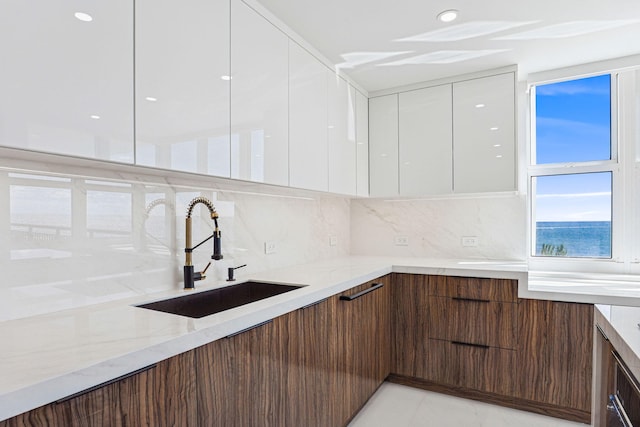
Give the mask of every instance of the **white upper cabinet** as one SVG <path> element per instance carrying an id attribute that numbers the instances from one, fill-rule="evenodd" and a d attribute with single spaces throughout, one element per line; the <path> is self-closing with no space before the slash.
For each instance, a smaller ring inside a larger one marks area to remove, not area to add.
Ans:
<path id="1" fill-rule="evenodd" d="M 288 185 L 288 148 L 288 37 L 273 25 L 240 0 L 232 0 L 231 9 L 231 177 L 241 179 L 280 185 Z"/>
<path id="2" fill-rule="evenodd" d="M 356 90 L 356 157 L 356 171 L 357 175 L 356 184 L 356 195 L 365 197 L 369 195 L 369 123 L 368 98 Z"/>
<path id="3" fill-rule="evenodd" d="M 17 148 L 119 162 L 132 163 L 134 159 L 133 125 L 133 3 L 128 0 L 114 0 L 102 2 L 51 1 L 47 0 L 5 0 L 0 7 L 0 26 L 2 33 L 0 44 L 0 145 Z"/>
<path id="4" fill-rule="evenodd" d="M 410 196 L 416 195 L 445 194 L 451 193 L 453 176 L 452 167 L 452 105 L 451 84 L 405 92 L 399 94 L 399 180 L 400 194 Z"/>
<path id="5" fill-rule="evenodd" d="M 194 0 L 187 2 L 176 0 L 136 0 L 136 164 L 226 177 L 230 177 L 229 102 L 230 74 L 229 51 L 229 0 Z"/>
<path id="6" fill-rule="evenodd" d="M 351 195 L 356 195 L 356 133 L 355 110 L 355 89 L 348 84 L 345 80 L 333 73 L 329 73 L 328 96 L 328 146 L 329 192 Z"/>
<path id="7" fill-rule="evenodd" d="M 328 191 L 327 103 L 328 69 L 308 52 L 294 42 L 289 41 L 289 135 L 290 141 L 289 158 L 290 186 L 295 187 L 323 191 Z"/>
<path id="8" fill-rule="evenodd" d="M 398 164 L 398 94 L 393 94 L 369 99 L 369 139 L 370 195 L 373 197 L 398 196 L 398 179 L 399 175 Z"/>
<path id="9" fill-rule="evenodd" d="M 508 73 L 470 80 L 453 84 L 454 150 L 454 191 L 458 193 L 511 191 L 516 190 L 515 112 L 514 73 Z"/>

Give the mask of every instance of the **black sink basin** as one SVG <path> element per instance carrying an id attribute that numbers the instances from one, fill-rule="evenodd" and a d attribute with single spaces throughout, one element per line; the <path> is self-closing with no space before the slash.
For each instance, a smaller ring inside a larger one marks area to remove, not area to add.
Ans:
<path id="1" fill-rule="evenodd" d="M 298 289 L 303 286 L 248 281 L 243 283 L 203 292 L 195 293 L 174 298 L 140 305 L 138 307 L 195 318 L 199 318 L 277 295 Z"/>

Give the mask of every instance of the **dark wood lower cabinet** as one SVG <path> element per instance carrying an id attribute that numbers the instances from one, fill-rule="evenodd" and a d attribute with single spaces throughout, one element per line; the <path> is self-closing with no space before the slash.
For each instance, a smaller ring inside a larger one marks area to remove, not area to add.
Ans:
<path id="1" fill-rule="evenodd" d="M 383 278 L 279 317 L 270 322 L 232 337 L 222 339 L 196 349 L 199 425 L 251 427 L 270 426 L 340 427 L 347 424 L 389 374 L 389 344 L 390 333 L 389 310 L 390 279 Z M 350 301 L 341 300 L 340 296 L 353 295 L 371 288 L 374 282 L 385 285 Z"/>
<path id="2" fill-rule="evenodd" d="M 517 282 L 508 280 L 479 279 L 403 274 L 395 274 L 392 298 L 393 350 L 391 381 L 435 391 L 484 401 L 590 424 L 593 340 L 593 305 L 522 299 L 517 299 Z"/>
<path id="3" fill-rule="evenodd" d="M 0 423 L 0 427 L 37 426 L 203 426 L 244 427 L 278 426 L 339 427 L 347 424 L 385 379 L 413 386 L 586 423 L 590 423 L 593 332 L 593 305 L 518 299 L 516 281 L 402 274 L 394 274 L 367 283 L 233 336 L 221 339 L 164 361 L 151 368 L 63 401 L 44 406 Z"/>
<path id="4" fill-rule="evenodd" d="M 523 405 L 530 405 L 530 410 L 584 422 L 590 422 L 592 392 L 593 330 L 593 305 L 522 299 L 519 304 L 519 336 L 517 365 L 519 372 L 515 396 L 524 400 Z"/>
<path id="5" fill-rule="evenodd" d="M 161 362 L 149 369 L 117 381 L 58 402 L 43 406 L 0 423 L 0 427 L 55 426 L 76 426 L 80 427 L 93 426 L 197 426 L 194 352 L 190 351 Z"/>
<path id="6" fill-rule="evenodd" d="M 391 295 L 391 319 L 393 333 L 391 343 L 391 372 L 398 375 L 415 378 L 429 378 L 431 365 L 428 359 L 429 351 L 429 291 L 435 276 L 407 274 L 393 274 L 393 287 Z"/>
<path id="7" fill-rule="evenodd" d="M 390 325 L 389 276 L 385 277 L 352 289 L 340 295 L 336 304 L 337 337 L 339 345 L 337 387 L 333 396 L 327 396 L 341 402 L 341 416 L 336 425 L 346 425 L 386 378 L 390 371 Z"/>

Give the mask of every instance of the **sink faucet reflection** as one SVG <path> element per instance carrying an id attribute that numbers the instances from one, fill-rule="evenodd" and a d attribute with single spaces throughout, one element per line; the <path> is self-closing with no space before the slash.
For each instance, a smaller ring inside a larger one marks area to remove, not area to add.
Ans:
<path id="1" fill-rule="evenodd" d="M 196 197 L 189 203 L 186 218 L 185 227 L 185 254 L 184 277 L 184 289 L 191 289 L 195 288 L 195 281 L 204 280 L 206 271 L 212 262 L 209 262 L 202 272 L 195 272 L 192 260 L 192 252 L 201 245 L 213 238 L 213 253 L 211 257 L 214 260 L 219 260 L 223 258 L 221 251 L 221 233 L 218 226 L 218 215 L 211 201 L 204 197 Z M 192 219 L 191 217 L 194 207 L 200 203 L 204 204 L 208 209 L 215 226 L 213 234 L 192 248 Z"/>

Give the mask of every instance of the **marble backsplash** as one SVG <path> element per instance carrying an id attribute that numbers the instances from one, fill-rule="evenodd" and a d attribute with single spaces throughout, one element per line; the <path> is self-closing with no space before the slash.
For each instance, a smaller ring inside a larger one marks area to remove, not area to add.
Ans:
<path id="1" fill-rule="evenodd" d="M 524 195 L 501 194 L 475 197 L 471 196 L 457 196 L 449 198 L 416 199 L 408 200 L 359 199 L 351 201 L 351 255 L 358 255 L 412 256 L 434 258 L 492 260 L 526 260 L 526 201 Z M 477 246 L 471 247 L 462 245 L 462 237 L 477 237 Z"/>
<path id="2" fill-rule="evenodd" d="M 350 198 L 202 177 L 189 177 L 187 181 L 159 177 L 157 172 L 147 176 L 144 169 L 118 173 L 108 170 L 30 163 L 3 160 L 0 166 L 0 223 L 6 224 L 0 228 L 0 321 L 30 316 L 165 290 L 182 288 L 182 267 L 184 263 L 184 219 L 189 201 L 198 196 L 210 197 L 220 215 L 219 221 L 222 237 L 223 260 L 214 262 L 207 272 L 207 279 L 199 284 L 225 279 L 228 267 L 248 264 L 235 274 L 241 279 L 271 268 L 280 267 L 349 254 Z M 211 234 L 213 227 L 206 208 L 199 204 L 193 214 L 193 243 L 197 244 Z M 211 258 L 211 241 L 194 251 L 194 265 L 199 272 Z M 276 252 L 266 255 L 264 245 L 267 241 L 276 243 Z M 334 246 L 329 243 L 331 235 L 336 237 Z"/>

